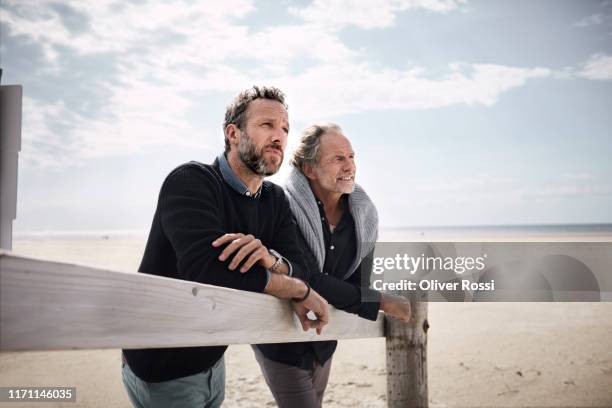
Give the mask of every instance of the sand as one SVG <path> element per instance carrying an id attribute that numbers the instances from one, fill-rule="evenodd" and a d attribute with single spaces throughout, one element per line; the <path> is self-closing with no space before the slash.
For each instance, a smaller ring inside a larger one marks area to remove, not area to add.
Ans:
<path id="1" fill-rule="evenodd" d="M 536 407 L 567 406 L 612 407 L 612 303 L 429 303 L 428 364 L 431 407 Z M 120 350 L 106 350 L 0 353 L 0 386 L 77 386 L 77 403 L 46 403 L 46 407 L 130 407 L 121 382 Z M 385 342 L 381 339 L 342 340 L 334 357 L 329 385 L 324 400 L 325 407 L 386 407 Z M 51 240 L 21 240 L 14 243 L 15 253 L 118 270 L 134 271 L 142 253 L 143 240 L 127 239 Z M 226 355 L 227 375 L 225 407 L 258 407 L 275 406 L 249 346 L 230 346 Z M 27 405 L 0 403 L 0 406 L 18 407 Z"/>

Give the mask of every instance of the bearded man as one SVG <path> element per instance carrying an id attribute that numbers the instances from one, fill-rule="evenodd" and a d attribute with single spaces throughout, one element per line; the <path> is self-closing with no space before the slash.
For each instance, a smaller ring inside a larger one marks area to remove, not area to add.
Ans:
<path id="1" fill-rule="evenodd" d="M 283 190 L 263 178 L 277 172 L 283 160 L 289 129 L 287 107 L 283 93 L 274 87 L 254 87 L 239 94 L 227 108 L 224 121 L 225 151 L 210 165 L 194 162 L 183 164 L 169 174 L 162 185 L 151 229 L 139 272 L 250 291 L 267 293 L 282 299 L 290 299 L 304 329 L 315 328 L 319 333 L 328 320 L 327 302 L 299 278 L 304 276 L 295 222 Z M 219 407 L 224 399 L 225 372 L 223 358 L 227 346 L 123 350 L 123 381 L 131 401 L 135 407 Z M 311 310 L 317 319 L 312 321 L 306 316 Z"/>

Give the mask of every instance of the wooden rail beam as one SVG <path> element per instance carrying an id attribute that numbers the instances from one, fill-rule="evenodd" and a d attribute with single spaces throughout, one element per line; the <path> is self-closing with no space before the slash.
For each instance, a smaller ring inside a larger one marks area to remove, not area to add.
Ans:
<path id="1" fill-rule="evenodd" d="M 318 336 L 313 331 L 303 332 L 287 301 L 283 301 L 267 295 L 143 274 L 116 272 L 69 264 L 24 258 L 0 252 L 0 351 L 171 347 L 269 343 L 375 337 L 384 337 L 382 316 L 375 323 L 332 308 L 329 325 L 325 327 L 322 335 Z"/>

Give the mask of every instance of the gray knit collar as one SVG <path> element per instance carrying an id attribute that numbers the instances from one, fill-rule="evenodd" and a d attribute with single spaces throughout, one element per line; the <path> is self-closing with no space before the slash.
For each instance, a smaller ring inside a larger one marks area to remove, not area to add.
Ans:
<path id="1" fill-rule="evenodd" d="M 316 198 L 311 189 L 308 180 L 301 171 L 293 167 L 285 184 L 285 192 L 298 225 L 311 251 L 314 255 L 322 272 L 325 258 L 325 248 L 323 230 Z M 348 208 L 355 222 L 355 230 L 357 246 L 356 256 L 350 268 L 345 274 L 344 279 L 350 277 L 367 254 L 373 249 L 378 234 L 378 215 L 375 207 L 369 197 L 359 185 L 355 183 L 355 189 L 348 197 Z"/>

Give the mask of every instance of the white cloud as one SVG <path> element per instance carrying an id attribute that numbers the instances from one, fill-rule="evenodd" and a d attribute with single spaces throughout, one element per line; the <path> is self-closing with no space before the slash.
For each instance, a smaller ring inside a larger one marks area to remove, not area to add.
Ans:
<path id="1" fill-rule="evenodd" d="M 71 76 L 75 68 L 64 61 L 65 48 L 86 60 L 104 54 L 105 58 L 116 59 L 116 71 L 78 86 L 107 92 L 99 99 L 96 113 L 87 117 L 58 94 L 47 106 L 40 99 L 26 98 L 27 119 L 24 114 L 24 139 L 29 148 L 25 156 L 48 165 L 53 163 L 74 162 L 75 159 L 127 153 L 168 144 L 204 147 L 207 139 L 221 137 L 215 127 L 211 134 L 196 128 L 187 112 L 199 110 L 203 98 L 213 92 L 232 92 L 260 83 L 279 85 L 288 94 L 292 120 L 308 121 L 330 119 L 341 114 L 393 109 L 434 109 L 453 105 L 494 105 L 503 93 L 524 85 L 529 79 L 549 77 L 551 72 L 544 68 L 507 67 L 495 64 L 450 63 L 445 74 L 434 77 L 424 67 L 409 67 L 405 70 L 376 67 L 365 59 L 365 56 L 343 44 L 335 31 L 310 23 L 268 27 L 255 32 L 240 19 L 253 10 L 253 3 L 246 0 L 225 0 L 223 6 L 183 1 L 170 6 L 164 2 L 118 4 L 104 2 L 65 2 L 79 16 L 83 29 L 77 35 L 48 1 L 40 4 L 10 3 L 23 12 L 2 12 L 2 23 L 10 27 L 11 35 L 23 34 L 45 49 L 45 64 L 36 72 L 51 80 Z M 451 0 L 362 2 L 349 7 L 344 2 L 322 3 L 315 1 L 305 14 L 331 6 L 344 13 L 330 13 L 347 19 L 346 24 L 368 25 L 356 15 L 372 17 L 371 3 L 383 14 L 373 20 L 380 22 L 391 21 L 396 12 L 417 8 L 446 13 L 464 2 Z M 58 134 L 54 129 L 61 125 L 65 132 Z M 384 20 L 388 10 L 391 20 Z"/>
<path id="2" fill-rule="evenodd" d="M 574 24 L 574 26 L 581 27 L 587 27 L 595 25 L 598 25 L 604 22 L 604 17 L 600 14 L 593 14 L 591 15 L 583 18 Z"/>
<path id="3" fill-rule="evenodd" d="M 221 5 L 185 2 L 170 4 L 155 2 L 145 5 L 129 4 L 117 6 L 109 2 L 67 2 L 63 4 L 84 28 L 79 34 L 72 33 L 60 13 L 54 9 L 52 2 L 8 2 L 9 6 L 0 13 L 2 25 L 6 24 L 12 36 L 25 37 L 42 48 L 44 63 L 35 68 L 35 75 L 43 77 L 47 82 L 64 81 L 47 99 L 30 97 L 31 91 L 25 86 L 23 132 L 24 148 L 21 155 L 26 161 L 45 166 L 59 166 L 101 156 L 133 153 L 143 148 L 172 145 L 202 148 L 206 146 L 206 132 L 195 128 L 187 114 L 190 109 L 197 109 L 198 100 L 186 94 L 203 81 L 190 81 L 190 77 L 201 78 L 203 73 L 208 74 L 209 86 L 200 90 L 215 89 L 215 84 L 234 85 L 244 82 L 244 76 L 236 74 L 237 79 L 232 82 L 231 69 L 215 63 L 226 58 L 241 47 L 247 48 L 248 29 L 230 23 L 253 9 L 251 1 L 231 0 Z M 97 79 L 86 76 L 97 71 L 93 66 L 77 67 L 65 57 L 76 55 L 88 66 L 87 59 L 100 55 L 117 61 L 116 71 Z M 80 113 L 78 104 L 94 102 L 66 96 L 82 90 L 98 95 L 100 89 L 105 91 L 103 97 L 95 102 L 99 106 L 95 112 Z M 83 78 L 69 80 L 80 67 L 86 71 Z M 181 76 L 181 69 L 189 72 L 190 76 Z"/>
<path id="4" fill-rule="evenodd" d="M 438 108 L 461 104 L 490 106 L 494 104 L 502 93 L 516 87 L 522 86 L 528 79 L 550 76 L 550 71 L 543 68 L 518 68 L 493 65 L 477 65 L 462 64 L 463 72 L 457 72 L 451 69 L 447 75 L 441 78 L 433 78 L 427 77 L 425 70 L 419 67 L 404 71 L 392 69 L 374 70 L 366 64 L 351 63 L 342 65 L 320 65 L 294 77 L 280 78 L 278 81 L 291 97 L 295 111 L 306 120 L 319 120 L 343 114 L 363 112 L 375 110 L 396 109 L 406 110 Z"/>
<path id="5" fill-rule="evenodd" d="M 612 79 L 612 56 L 602 53 L 598 53 L 593 55 L 582 65 L 582 69 L 577 74 L 578 76 L 593 80 L 608 80 Z"/>
<path id="6" fill-rule="evenodd" d="M 104 1 L 85 1 L 74 0 L 61 2 L 63 7 L 72 11 L 85 27 L 82 32 L 74 34 L 62 18 L 62 14 L 53 7 L 57 3 L 51 0 L 35 1 L 29 0 L 23 1 L 7 0 L 6 4 L 22 12 L 11 12 L 9 8 L 2 13 L 2 22 L 8 25 L 13 33 L 27 35 L 39 43 L 65 46 L 76 49 L 83 53 L 99 53 L 109 51 L 123 51 L 136 49 L 143 45 L 151 45 L 152 40 L 162 41 L 154 35 L 161 30 L 161 35 L 171 32 L 188 34 L 205 29 L 209 31 L 218 31 L 229 20 L 241 17 L 254 10 L 253 0 L 225 0 L 221 2 L 192 2 L 184 0 L 169 2 L 156 1 L 145 4 L 131 3 L 119 3 L 108 0 Z"/>
<path id="7" fill-rule="evenodd" d="M 303 8 L 291 7 L 290 12 L 308 22 L 326 26 L 333 29 L 338 29 L 344 26 L 353 25 L 365 29 L 382 28 L 394 25 L 396 14 L 409 9 L 424 9 L 429 11 L 445 13 L 454 10 L 467 0 L 363 0 L 359 1 L 351 0 L 315 0 L 309 5 Z"/>
<path id="8" fill-rule="evenodd" d="M 53 104 L 44 104 L 29 97 L 24 97 L 23 104 L 22 158 L 41 167 L 54 167 L 78 164 L 90 158 L 112 155 L 127 155 L 139 152 L 145 149 L 171 145 L 195 148 L 207 148 L 206 139 L 210 140 L 211 135 L 204 135 L 202 129 L 194 129 L 183 115 L 182 110 L 189 102 L 171 90 L 165 90 L 143 84 L 138 87 L 120 90 L 115 93 L 109 106 L 96 118 L 87 118 L 75 113 L 73 109 L 61 101 Z"/>

